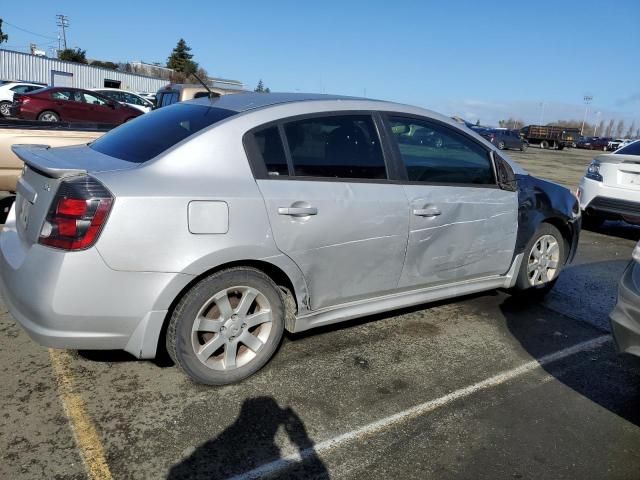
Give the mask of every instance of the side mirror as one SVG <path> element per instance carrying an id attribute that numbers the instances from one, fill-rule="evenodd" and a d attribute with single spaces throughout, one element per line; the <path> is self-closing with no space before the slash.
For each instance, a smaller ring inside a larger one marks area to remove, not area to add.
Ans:
<path id="1" fill-rule="evenodd" d="M 501 158 L 496 152 L 492 151 L 491 154 L 493 160 L 496 176 L 497 183 L 502 190 L 511 191 L 517 191 L 518 186 L 516 178 L 512 168 L 511 167 L 508 162 Z"/>

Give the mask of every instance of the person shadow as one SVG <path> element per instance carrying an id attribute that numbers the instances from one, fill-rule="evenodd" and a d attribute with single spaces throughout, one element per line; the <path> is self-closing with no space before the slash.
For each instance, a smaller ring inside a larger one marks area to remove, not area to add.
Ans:
<path id="1" fill-rule="evenodd" d="M 242 404 L 239 415 L 235 422 L 216 437 L 199 446 L 189 457 L 171 467 L 166 480 L 224 479 L 236 476 L 244 478 L 270 478 L 313 479 L 322 480 L 330 478 L 327 469 L 315 451 L 313 442 L 309 437 L 303 422 L 291 407 L 281 408 L 273 398 L 265 396 L 247 399 Z M 291 443 L 296 446 L 298 455 L 282 458 L 280 449 L 275 442 L 276 435 L 282 427 Z"/>

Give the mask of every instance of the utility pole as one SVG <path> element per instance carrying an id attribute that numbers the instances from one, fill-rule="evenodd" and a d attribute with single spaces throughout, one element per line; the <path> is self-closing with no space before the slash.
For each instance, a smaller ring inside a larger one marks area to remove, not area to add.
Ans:
<path id="1" fill-rule="evenodd" d="M 62 32 L 64 49 L 66 50 L 67 48 L 66 31 L 65 29 L 69 27 L 69 21 L 68 17 L 62 14 L 58 14 L 56 15 L 57 21 L 57 26 L 61 27 Z"/>
<path id="2" fill-rule="evenodd" d="M 589 105 L 593 99 L 593 97 L 589 95 L 584 95 L 583 99 L 585 104 L 585 113 L 583 119 L 581 130 L 581 136 L 583 135 L 584 127 L 586 120 Z"/>

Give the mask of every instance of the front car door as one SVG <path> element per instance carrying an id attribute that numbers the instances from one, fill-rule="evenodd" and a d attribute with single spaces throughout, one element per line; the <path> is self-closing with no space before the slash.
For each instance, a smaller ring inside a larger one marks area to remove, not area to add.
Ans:
<path id="1" fill-rule="evenodd" d="M 389 114 L 385 116 L 393 147 L 405 171 L 405 189 L 409 204 L 410 229 L 405 264 L 398 287 L 405 288 L 438 285 L 507 273 L 512 262 L 516 241 L 518 214 L 517 192 L 502 190 L 498 187 L 489 150 L 474 138 L 453 127 L 428 118 Z M 443 140 L 436 143 L 426 143 L 415 139 L 418 132 L 417 138 L 433 137 Z"/>
<path id="2" fill-rule="evenodd" d="M 85 120 L 101 123 L 119 123 L 119 121 L 115 119 L 114 108 L 108 104 L 108 98 L 84 92 L 82 93 L 84 101 L 87 106 L 88 116 Z"/>
<path id="3" fill-rule="evenodd" d="M 377 125 L 369 113 L 315 115 L 287 120 L 255 129 L 244 138 L 267 210 L 276 244 L 281 251 L 295 261 L 305 276 L 310 298 L 310 309 L 314 310 L 366 297 L 384 294 L 396 290 L 402 269 L 408 234 L 407 200 L 402 186 L 389 181 L 388 170 L 380 143 Z"/>

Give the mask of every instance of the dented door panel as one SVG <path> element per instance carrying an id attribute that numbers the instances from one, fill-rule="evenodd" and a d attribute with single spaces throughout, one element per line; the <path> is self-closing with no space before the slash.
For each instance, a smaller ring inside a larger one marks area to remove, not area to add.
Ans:
<path id="1" fill-rule="evenodd" d="M 492 275 L 505 274 L 509 269 L 515 247 L 518 222 L 517 193 L 493 188 L 422 185 L 404 185 L 410 205 L 410 228 L 406 259 L 399 286 L 403 288 L 426 285 L 434 285 Z M 424 216 L 415 213 L 423 213 L 434 212 L 439 214 Z"/>

